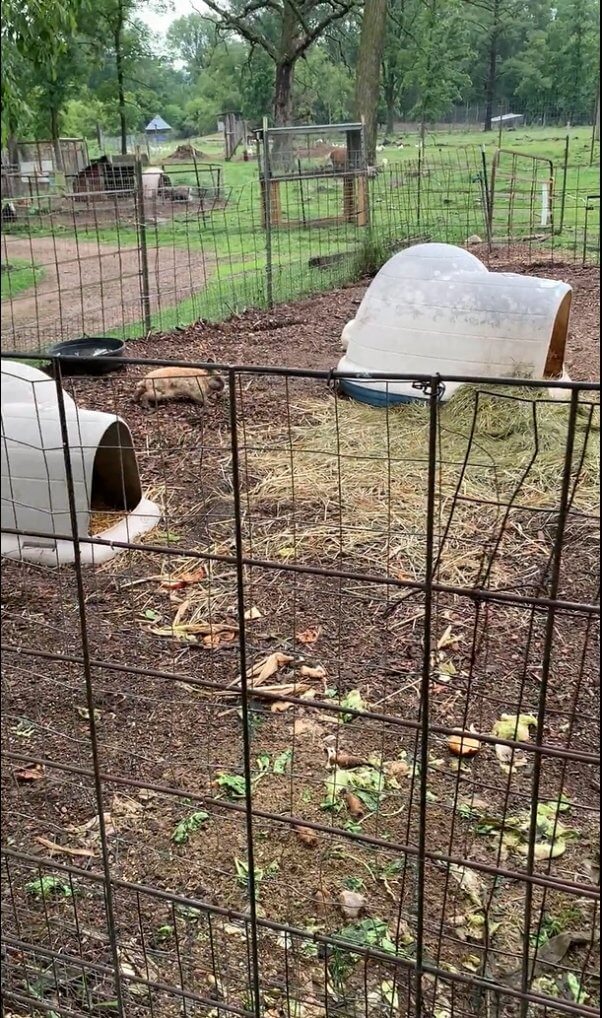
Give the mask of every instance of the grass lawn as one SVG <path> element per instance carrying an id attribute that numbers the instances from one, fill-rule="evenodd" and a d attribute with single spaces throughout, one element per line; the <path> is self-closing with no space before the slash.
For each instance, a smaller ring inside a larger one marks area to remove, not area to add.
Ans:
<path id="1" fill-rule="evenodd" d="M 499 140 L 498 133 L 456 132 L 428 133 L 424 156 L 420 163 L 416 134 L 403 134 L 403 149 L 391 144 L 378 153 L 378 162 L 387 161 L 386 170 L 370 183 L 371 229 L 344 222 L 320 226 L 314 221 L 341 215 L 343 207 L 342 180 L 326 176 L 282 183 L 280 189 L 283 228 L 272 230 L 273 295 L 276 303 L 324 290 L 357 276 L 367 261 L 378 261 L 410 236 L 463 244 L 471 234 L 486 237 L 486 194 L 482 182 L 484 153 L 488 183 Z M 209 281 L 200 293 L 156 314 L 153 325 L 164 330 L 199 318 L 220 319 L 246 306 L 264 306 L 266 301 L 266 236 L 261 221 L 261 194 L 256 160 L 245 162 L 240 155 L 225 163 L 220 135 L 189 139 L 207 160 L 221 165 L 225 206 L 202 214 L 196 205 L 160 212 L 146 227 L 150 261 L 154 248 L 180 248 L 203 253 Z M 554 247 L 581 257 L 583 250 L 594 251 L 599 241 L 599 201 L 587 199 L 599 193 L 599 145 L 596 151 L 597 164 L 590 166 L 591 128 L 570 128 L 562 233 L 558 233 L 560 221 L 560 196 L 564 181 L 563 167 L 567 130 L 556 128 L 525 128 L 504 133 L 496 182 L 493 222 L 493 237 L 544 235 L 547 247 L 552 241 L 551 224 L 542 225 L 542 210 L 552 161 L 554 201 Z M 77 239 L 121 247 L 138 246 L 136 229 L 120 221 L 114 228 L 77 226 Z M 25 266 L 3 281 L 2 296 L 16 293 L 34 283 L 36 269 Z M 164 163 L 174 185 L 197 181 L 193 164 Z M 33 218 L 15 230 L 48 235 L 44 218 Z M 166 160 L 178 142 L 153 150 L 152 161 L 158 165 Z M 297 142 L 297 157 L 308 166 L 302 135 Z M 318 268 L 313 262 L 335 255 L 340 260 Z M 141 323 L 126 327 L 127 336 L 141 335 Z M 73 226 L 55 227 L 54 233 L 73 236 Z M 324 165 L 326 155 L 313 156 L 313 166 Z M 516 158 L 512 152 L 535 159 Z"/>
<path id="2" fill-rule="evenodd" d="M 44 276 L 44 270 L 24 260 L 12 258 L 9 264 L 3 264 L 0 277 L 1 285 L 1 300 L 9 299 L 38 284 Z"/>

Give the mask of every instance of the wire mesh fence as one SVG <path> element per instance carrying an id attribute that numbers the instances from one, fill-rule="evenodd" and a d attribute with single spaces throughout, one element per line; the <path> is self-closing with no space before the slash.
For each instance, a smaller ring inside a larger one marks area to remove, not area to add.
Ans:
<path id="1" fill-rule="evenodd" d="M 515 153 L 498 153 L 496 174 L 489 159 L 478 146 L 443 153 L 418 150 L 402 162 L 380 164 L 379 171 L 352 179 L 334 171 L 325 152 L 309 172 L 304 165 L 293 178 L 270 182 L 268 189 L 256 179 L 237 187 L 227 186 L 214 164 L 164 167 L 166 174 L 128 166 L 120 178 L 113 167 L 98 163 L 80 190 L 15 199 L 3 209 L 2 260 L 2 345 L 5 350 L 42 351 L 58 341 L 98 334 L 134 338 L 152 331 L 169 331 L 200 319 L 221 320 L 248 307 L 263 307 L 324 291 L 374 271 L 392 252 L 419 239 L 472 245 L 483 260 L 506 251 L 525 261 L 599 262 L 599 170 L 570 163 L 545 168 L 546 181 L 540 180 L 542 160 L 522 156 L 518 172 Z"/>
<path id="2" fill-rule="evenodd" d="M 18 538 L 25 562 L 5 560 L 3 571 L 3 1000 L 6 1013 L 29 1015 L 243 1015 L 251 1018 L 421 1016 L 592 1016 L 599 1013 L 599 804 L 591 783 L 599 782 L 598 713 L 599 387 L 560 382 L 554 400 L 543 384 L 476 380 L 443 404 L 439 377 L 414 379 L 426 395 L 423 405 L 374 409 L 343 398 L 335 372 L 228 368 L 222 397 L 208 406 L 143 408 L 134 402 L 135 383 L 160 362 L 132 359 L 124 371 L 99 379 L 62 378 L 55 359 L 56 417 L 64 440 L 44 453 L 52 510 L 33 527 L 18 524 L 27 497 L 14 475 L 10 492 L 17 526 L 3 526 L 3 541 Z M 161 509 L 146 537 L 116 539 L 112 524 L 125 516 L 126 458 L 123 443 L 103 445 L 111 459 L 79 485 L 79 462 L 92 442 L 61 386 L 77 406 L 123 416 L 131 430 L 144 494 Z M 73 568 L 36 565 L 61 537 L 74 555 Z M 117 553 L 91 570 L 83 565 L 91 551 Z M 16 449 L 3 409 L 3 442 Z M 176 375 L 193 362 L 171 362 Z"/>

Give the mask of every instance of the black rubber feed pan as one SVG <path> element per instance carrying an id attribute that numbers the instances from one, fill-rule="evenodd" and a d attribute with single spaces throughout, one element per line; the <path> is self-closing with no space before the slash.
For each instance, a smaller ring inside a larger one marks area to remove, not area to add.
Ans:
<path id="1" fill-rule="evenodd" d="M 65 375 L 102 375 L 119 370 L 123 365 L 112 361 L 104 361 L 104 357 L 119 358 L 123 357 L 125 346 L 124 341 L 118 339 L 106 337 L 88 337 L 57 344 L 48 350 L 47 354 L 53 356 L 61 356 L 61 372 Z"/>

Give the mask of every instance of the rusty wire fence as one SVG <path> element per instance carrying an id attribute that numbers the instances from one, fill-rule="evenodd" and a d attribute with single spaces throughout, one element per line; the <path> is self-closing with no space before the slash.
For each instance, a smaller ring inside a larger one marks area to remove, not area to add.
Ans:
<path id="1" fill-rule="evenodd" d="M 439 401 L 441 378 L 413 380 L 426 391 L 423 408 L 368 408 L 342 397 L 332 372 L 227 368 L 223 397 L 207 408 L 143 409 L 132 400 L 134 382 L 158 362 L 130 360 L 122 372 L 100 379 L 57 379 L 56 427 L 63 439 L 44 452 L 52 487 L 51 513 L 30 527 L 18 524 L 26 499 L 15 469 L 8 494 L 18 525 L 3 526 L 3 541 L 19 539 L 26 562 L 5 560 L 3 568 L 3 814 L 2 945 L 4 1014 L 26 1016 L 247 1016 L 251 1018 L 438 1018 L 592 1016 L 599 1014 L 599 735 L 598 386 L 562 383 L 554 400 L 536 383 L 474 381 L 447 404 Z M 82 407 L 124 416 L 131 433 L 144 495 L 158 506 L 162 517 L 144 539 L 117 539 L 106 531 L 124 512 L 117 483 L 107 488 L 107 453 L 124 489 L 124 446 L 106 447 L 102 477 L 76 484 L 87 438 L 60 386 Z M 57 538 L 75 555 L 73 567 L 43 565 Z M 2 433 L 13 457 L 22 437 L 6 417 Z M 91 550 L 117 553 L 92 570 L 83 565 Z"/>
<path id="2" fill-rule="evenodd" d="M 169 167 L 169 184 L 153 183 L 131 168 L 121 185 L 111 176 L 111 190 L 93 190 L 97 182 L 86 181 L 86 188 L 59 194 L 40 194 L 14 200 L 3 211 L 2 254 L 2 349 L 40 351 L 59 341 L 94 335 L 136 338 L 151 332 L 170 332 L 201 319 L 222 320 L 249 307 L 265 307 L 326 291 L 374 272 L 397 249 L 420 240 L 467 244 L 486 262 L 493 256 L 521 262 L 599 263 L 599 180 L 595 170 L 578 166 L 550 166 L 533 157 L 501 152 L 494 163 L 477 146 L 448 152 L 428 152 L 384 167 L 366 183 L 366 199 L 350 201 L 344 175 L 300 171 L 298 178 L 279 183 L 266 220 L 264 193 L 258 179 L 236 187 L 228 186 L 211 166 L 203 178 L 198 165 Z"/>

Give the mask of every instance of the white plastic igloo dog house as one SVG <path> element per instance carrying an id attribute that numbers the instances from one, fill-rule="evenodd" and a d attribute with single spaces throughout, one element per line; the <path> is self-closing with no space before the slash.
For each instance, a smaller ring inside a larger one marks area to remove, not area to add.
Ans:
<path id="1" fill-rule="evenodd" d="M 337 370 L 369 375 L 376 372 L 409 376 L 409 381 L 342 379 L 342 389 L 360 401 L 378 405 L 422 399 L 412 384 L 412 376 L 436 374 L 475 377 L 568 378 L 563 368 L 572 292 L 567 283 L 524 275 L 490 272 L 481 261 L 465 249 L 445 244 L 420 244 L 397 253 L 380 269 L 364 296 L 356 316 L 343 330 L 341 343 L 345 352 Z M 443 399 L 448 399 L 462 383 L 446 383 Z"/>
<path id="2" fill-rule="evenodd" d="M 2 429 L 1 464 L 1 552 L 2 556 L 51 565 L 74 562 L 74 549 L 64 451 L 56 383 L 41 371 L 18 362 L 1 361 L 1 407 Z M 127 425 L 116 415 L 78 408 L 66 391 L 63 395 L 75 503 L 78 537 L 89 537 L 91 512 L 124 512 L 120 522 L 94 537 L 109 541 L 133 541 L 153 528 L 161 514 L 155 504 L 143 498 L 132 438 Z M 82 563 L 95 564 L 108 560 L 120 550 L 107 545 L 94 545 L 82 541 L 80 548 Z"/>

